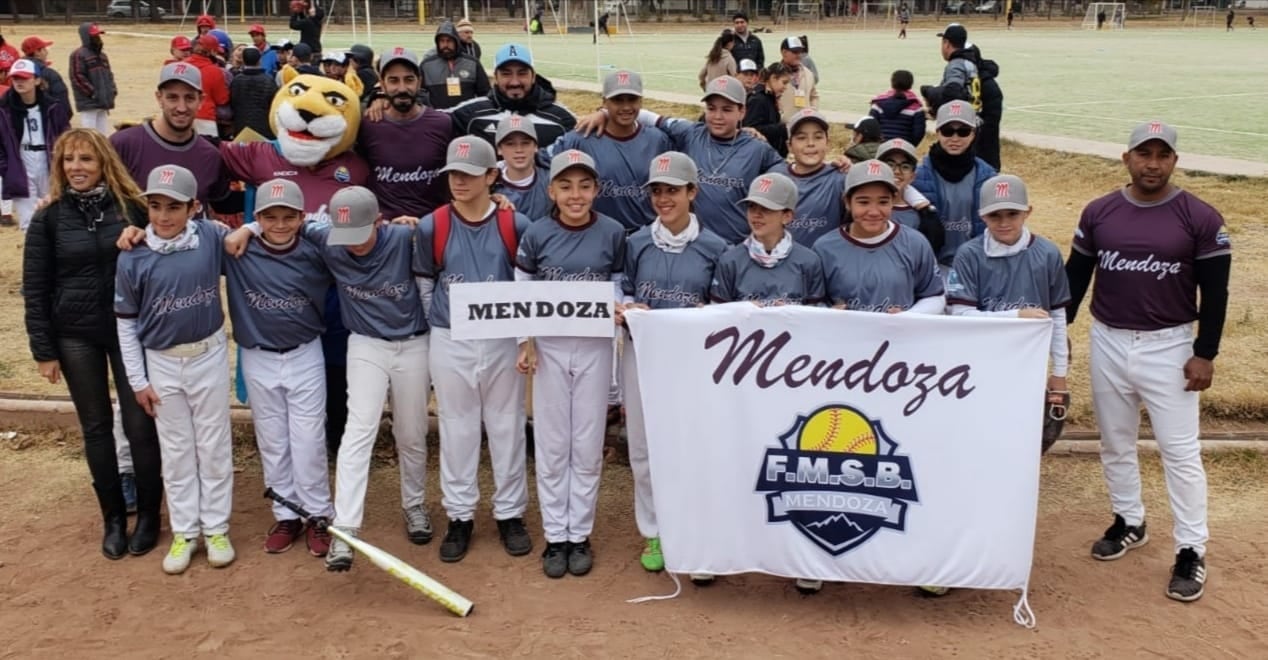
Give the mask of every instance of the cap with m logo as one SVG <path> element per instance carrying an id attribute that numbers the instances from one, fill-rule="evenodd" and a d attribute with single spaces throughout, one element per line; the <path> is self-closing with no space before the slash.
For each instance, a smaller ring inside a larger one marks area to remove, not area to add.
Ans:
<path id="1" fill-rule="evenodd" d="M 885 185 L 893 192 L 897 192 L 898 188 L 893 171 L 887 163 L 876 159 L 870 159 L 852 165 L 846 175 L 845 192 L 848 197 L 856 189 L 865 185 L 877 183 Z"/>
<path id="2" fill-rule="evenodd" d="M 169 185 L 172 183 L 175 176 L 175 171 L 171 169 L 163 169 L 159 171 L 159 184 Z"/>
<path id="3" fill-rule="evenodd" d="M 419 57 L 411 50 L 401 46 L 395 46 L 387 54 L 380 58 L 379 69 L 380 78 L 391 64 L 401 62 L 405 63 L 416 73 L 420 72 L 419 65 Z"/>
<path id="4" fill-rule="evenodd" d="M 180 202 L 188 202 L 197 198 L 198 186 L 196 179 L 191 171 L 178 165 L 162 165 L 152 170 L 148 175 L 146 189 L 142 194 L 147 197 L 151 195 L 161 195 Z"/>
<path id="5" fill-rule="evenodd" d="M 490 170 L 497 167 L 497 159 L 492 145 L 483 138 L 471 136 L 462 136 L 451 141 L 447 150 L 446 163 L 441 172 L 458 171 L 473 176 L 485 174 Z"/>
<path id="6" fill-rule="evenodd" d="M 608 74 L 604 77 L 602 95 L 606 100 L 620 95 L 643 96 L 643 82 L 640 74 L 634 71 L 622 69 Z"/>
<path id="7" fill-rule="evenodd" d="M 671 151 L 660 154 L 653 159 L 650 166 L 648 180 L 645 186 L 649 186 L 655 183 L 661 183 L 675 186 L 698 185 L 698 170 L 696 165 L 690 157 L 683 153 L 675 151 Z"/>
<path id="8" fill-rule="evenodd" d="M 707 102 L 711 97 L 718 96 L 737 104 L 744 105 L 746 101 L 747 91 L 742 82 L 731 76 L 724 75 L 714 79 L 707 86 L 702 102 Z"/>
<path id="9" fill-rule="evenodd" d="M 261 194 L 257 195 L 254 213 L 258 216 L 263 211 L 270 208 L 281 207 L 292 209 L 301 212 L 305 211 L 303 194 L 299 186 L 292 180 L 277 178 L 262 183 L 257 189 Z"/>
<path id="10" fill-rule="evenodd" d="M 327 207 L 332 209 L 332 223 L 327 238 L 327 245 L 363 245 L 370 239 L 374 231 L 380 215 L 378 201 L 372 192 L 362 186 L 350 186 L 339 190 L 332 196 Z"/>
<path id="11" fill-rule="evenodd" d="M 1159 120 L 1152 120 L 1136 126 L 1129 136 L 1128 151 L 1133 150 L 1150 141 L 1155 140 L 1161 141 L 1173 151 L 1177 151 L 1178 134 L 1175 128 Z"/>
<path id="12" fill-rule="evenodd" d="M 184 62 L 173 62 L 162 67 L 157 87 L 161 89 L 169 83 L 178 82 L 189 86 L 198 91 L 202 92 L 202 76 L 200 70 L 196 67 Z"/>
<path id="13" fill-rule="evenodd" d="M 350 223 L 351 219 L 351 208 L 347 206 L 344 206 L 337 208 L 336 222 L 341 225 L 346 225 Z"/>
<path id="14" fill-rule="evenodd" d="M 979 214 L 984 216 L 997 211 L 1008 210 L 1026 211 L 1030 208 L 1028 200 L 1028 193 L 1025 183 L 1018 177 L 1011 175 L 1001 175 L 991 178 L 984 182 L 979 191 Z"/>
<path id="15" fill-rule="evenodd" d="M 597 179 L 599 175 L 596 163 L 590 155 L 575 149 L 570 149 L 554 156 L 551 161 L 549 179 L 553 180 L 569 169 L 580 168 L 585 170 Z"/>
<path id="16" fill-rule="evenodd" d="M 939 107 L 936 113 L 935 130 L 949 123 L 961 123 L 975 129 L 979 123 L 977 114 L 972 105 L 963 101 L 956 100 L 945 103 Z"/>
<path id="17" fill-rule="evenodd" d="M 495 133 L 495 144 L 500 145 L 507 138 L 514 134 L 524 135 L 537 143 L 538 139 L 535 127 L 531 118 L 516 114 L 508 114 L 499 121 Z"/>
<path id="18" fill-rule="evenodd" d="M 869 176 L 875 176 L 880 175 L 882 171 L 882 167 L 884 164 L 878 161 L 867 161 L 867 172 Z"/>
<path id="19" fill-rule="evenodd" d="M 798 191 L 795 183 L 789 177 L 776 173 L 768 173 L 753 180 L 749 187 L 748 195 L 737 204 L 743 208 L 749 205 L 757 205 L 767 209 L 779 211 L 788 210 L 795 210 L 798 199 Z"/>

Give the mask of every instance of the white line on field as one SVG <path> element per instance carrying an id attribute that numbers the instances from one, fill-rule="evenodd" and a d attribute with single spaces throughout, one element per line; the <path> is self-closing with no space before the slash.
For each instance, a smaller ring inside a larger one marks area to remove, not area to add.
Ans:
<path id="1" fill-rule="evenodd" d="M 1242 97 L 1268 96 L 1268 91 L 1262 92 L 1235 93 L 1225 94 L 1166 97 L 1147 99 L 1132 99 L 1131 102 L 1135 104 L 1167 101 L 1196 100 Z M 1122 98 L 1064 103 L 1046 103 L 1021 106 L 1009 106 L 1007 109 L 1025 111 L 1035 108 L 1080 106 L 1086 105 L 1117 104 L 1124 103 Z"/>
<path id="2" fill-rule="evenodd" d="M 1017 111 L 1029 113 L 1077 119 L 1088 119 L 1100 121 L 1110 121 L 1127 124 L 1137 124 L 1149 118 L 1129 118 L 1109 117 L 1098 115 L 1089 115 L 1069 113 L 1051 112 L 1039 110 L 1032 110 L 1021 108 L 1013 108 L 1006 106 L 1005 111 Z M 1176 124 L 1171 124 L 1174 128 L 1200 131 L 1268 138 L 1268 133 L 1262 133 L 1215 128 L 1208 126 L 1203 126 Z"/>

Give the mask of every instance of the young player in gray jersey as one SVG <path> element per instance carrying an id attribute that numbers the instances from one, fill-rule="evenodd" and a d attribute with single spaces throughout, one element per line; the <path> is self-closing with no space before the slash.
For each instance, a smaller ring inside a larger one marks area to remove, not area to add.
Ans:
<path id="1" fill-rule="evenodd" d="M 920 234 L 892 221 L 891 211 L 899 192 L 892 170 L 881 161 L 873 159 L 855 164 L 848 173 L 846 183 L 846 202 L 850 220 L 848 225 L 819 239 L 813 248 L 823 262 L 828 296 L 833 306 L 840 309 L 893 314 L 907 312 L 942 314 L 945 307 L 944 290 L 932 249 Z"/>
<path id="2" fill-rule="evenodd" d="M 189 566 L 201 533 L 206 539 L 208 563 L 217 568 L 230 565 L 236 556 L 228 535 L 232 503 L 233 467 L 229 412 L 229 369 L 219 282 L 224 260 L 224 230 L 209 222 L 191 220 L 200 210 L 196 197 L 198 186 L 193 174 L 182 166 L 162 165 L 150 172 L 145 193 L 150 223 L 144 231 L 144 243 L 129 250 L 132 238 L 121 236 L 116 281 L 115 307 L 120 344 L 130 384 L 140 405 L 155 418 L 160 444 L 164 481 L 173 540 L 162 567 L 167 574 L 182 574 Z"/>
<path id="3" fill-rule="evenodd" d="M 250 242 L 241 258 L 225 261 L 229 309 L 235 340 L 241 348 L 239 359 L 248 397 L 265 484 L 281 495 L 298 503 L 315 516 L 306 526 L 292 511 L 278 504 L 273 505 L 274 524 L 267 533 L 263 548 L 269 553 L 282 553 L 303 535 L 310 555 L 325 557 L 331 538 L 320 523 L 333 515 L 325 440 L 326 383 L 321 335 L 325 328 L 323 315 L 326 295 L 332 281 L 319 247 L 298 237 L 304 221 L 304 194 L 292 180 L 274 179 L 257 186 L 255 220 L 261 229 L 260 240 Z"/>
<path id="4" fill-rule="evenodd" d="M 569 149 L 577 149 L 590 155 L 598 165 L 600 177 L 599 192 L 595 202 L 595 211 L 618 220 L 630 233 L 653 222 L 655 214 L 648 202 L 645 187 L 648 163 L 659 154 L 669 150 L 672 146 L 669 137 L 658 128 L 642 126 L 637 121 L 642 108 L 643 84 L 640 74 L 627 70 L 618 70 L 608 74 L 603 81 L 603 109 L 608 114 L 604 134 L 584 136 L 576 132 L 567 133 L 544 151 L 545 158 Z"/>
<path id="5" fill-rule="evenodd" d="M 706 303 L 716 264 L 728 246 L 722 239 L 700 225 L 699 219 L 689 210 L 697 194 L 698 169 L 689 157 L 680 152 L 665 152 L 652 159 L 647 179 L 650 203 L 657 217 L 652 223 L 627 238 L 624 275 L 622 282 L 622 305 L 618 307 L 617 322 L 624 325 L 623 312 L 628 309 L 670 309 L 701 306 Z M 636 525 L 645 540 L 640 562 L 645 569 L 653 572 L 663 570 L 664 564 L 653 500 L 646 432 L 636 365 L 635 345 L 627 333 L 622 356 L 622 381 L 626 399 L 625 408 L 630 464 L 634 479 Z"/>
<path id="6" fill-rule="evenodd" d="M 1070 401 L 1066 382 L 1069 352 L 1067 341 L 1065 309 L 1071 297 L 1060 250 L 1048 239 L 1032 234 L 1026 224 L 1031 212 L 1026 186 L 1019 177 L 1002 174 L 986 181 L 980 192 L 981 206 L 979 211 L 987 226 L 987 234 L 961 246 L 947 279 L 947 297 L 952 315 L 1052 319 L 1053 329 L 1050 350 L 1051 374 L 1048 379 L 1045 406 L 1046 415 L 1055 422 L 1062 422 Z M 1046 423 L 1040 450 L 1045 452 L 1058 437 L 1060 425 Z"/>
<path id="7" fill-rule="evenodd" d="M 936 256 L 945 242 L 945 231 L 936 211 L 923 196 L 911 186 L 919 162 L 914 145 L 899 137 L 882 143 L 878 148 L 877 158 L 890 167 L 899 190 L 895 198 L 891 218 L 893 222 L 919 231 L 929 242 Z"/>
<path id="8" fill-rule="evenodd" d="M 515 339 L 456 340 L 450 334 L 450 286 L 455 283 L 513 281 L 515 248 L 532 221 L 518 212 L 498 210 L 488 191 L 498 175 L 494 148 L 480 137 L 466 136 L 453 140 L 448 147 L 445 167 L 452 201 L 420 220 L 415 237 L 413 269 L 431 326 L 431 371 L 438 404 L 442 503 L 450 522 L 439 550 L 440 560 L 453 563 L 464 558 L 470 545 L 479 495 L 478 476 L 481 448 L 481 423 L 487 433 L 494 478 L 493 514 L 504 549 L 514 557 L 530 553 L 533 544 L 522 520 L 527 506 L 527 488 L 524 425 L 524 380 L 515 367 L 518 353 Z"/>
<path id="9" fill-rule="evenodd" d="M 928 155 L 917 169 L 912 186 L 929 200 L 937 210 L 945 231 L 945 241 L 937 256 L 943 275 L 949 269 L 959 246 L 984 233 L 985 227 L 977 211 L 979 204 L 978 193 L 983 182 L 997 174 L 996 169 L 982 159 L 975 156 L 973 145 L 978 136 L 979 119 L 970 103 L 963 101 L 951 101 L 938 108 L 936 119 L 937 142 L 933 144 Z"/>
<path id="10" fill-rule="evenodd" d="M 433 538 L 432 524 L 424 504 L 426 468 L 427 402 L 430 386 L 428 366 L 428 327 L 412 269 L 414 229 L 401 224 L 379 226 L 380 214 L 377 200 L 368 189 L 356 185 L 338 190 L 329 202 L 331 224 L 305 223 L 301 236 L 321 248 L 324 261 L 334 277 L 343 324 L 351 331 L 348 346 L 348 422 L 337 454 L 334 526 L 354 535 L 362 524 L 372 450 L 380 425 L 383 407 L 390 390 L 393 413 L 393 430 L 399 462 L 402 510 L 407 536 L 414 544 L 425 544 Z M 326 568 L 331 571 L 346 571 L 352 567 L 353 553 L 348 545 L 334 538 L 326 556 Z M 250 235 L 261 231 L 254 222 L 237 231 L 231 238 L 231 249 L 237 253 Z"/>
<path id="11" fill-rule="evenodd" d="M 844 212 L 843 203 L 845 175 L 826 161 L 829 150 L 829 123 L 823 115 L 813 108 L 807 108 L 794 113 L 787 122 L 788 144 L 794 162 L 779 164 L 770 171 L 788 176 L 796 184 L 798 191 L 797 207 L 788 229 L 797 243 L 810 248 L 818 238 L 840 226 Z"/>
<path id="12" fill-rule="evenodd" d="M 802 304 L 819 305 L 825 300 L 823 269 L 818 256 L 810 249 L 795 242 L 787 228 L 793 218 L 798 199 L 796 185 L 787 177 L 780 174 L 764 174 L 755 179 L 749 187 L 749 194 L 738 203 L 745 207 L 751 233 L 741 243 L 730 248 L 718 261 L 709 295 L 714 302 L 750 301 L 759 306 Z"/>
<path id="13" fill-rule="evenodd" d="M 535 356 L 524 341 L 516 364 L 522 373 L 534 373 L 533 392 L 536 472 L 539 502 L 547 546 L 543 554 L 543 571 L 550 578 L 589 573 L 593 560 L 589 537 L 593 528 L 602 463 L 608 389 L 612 372 L 613 352 L 611 339 L 587 337 L 534 337 Z M 550 192 L 556 208 L 555 213 L 532 224 L 520 240 L 516 258 L 516 280 L 615 281 L 614 302 L 619 298 L 619 283 L 624 267 L 625 231 L 618 221 L 592 211 L 598 188 L 598 171 L 591 156 L 571 149 L 552 158 Z"/>
<path id="14" fill-rule="evenodd" d="M 494 191 L 503 195 L 521 213 L 533 220 L 547 216 L 552 208 L 548 191 L 549 183 L 549 172 L 547 168 L 537 166 L 538 141 L 536 131 L 530 118 L 515 114 L 511 114 L 498 121 L 495 137 L 498 152 L 503 160 L 499 164 L 501 175 L 494 187 Z"/>

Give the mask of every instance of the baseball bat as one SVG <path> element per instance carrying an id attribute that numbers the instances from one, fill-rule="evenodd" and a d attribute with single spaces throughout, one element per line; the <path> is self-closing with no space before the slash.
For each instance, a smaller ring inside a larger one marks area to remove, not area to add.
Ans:
<path id="1" fill-rule="evenodd" d="M 471 612 L 474 606 L 473 602 L 394 556 L 379 548 L 323 522 L 319 522 L 322 528 L 336 538 L 350 546 L 353 550 L 369 559 L 373 564 L 404 583 L 440 604 L 458 616 L 465 617 Z M 302 506 L 285 498 L 269 488 L 264 492 L 266 497 L 284 506 L 307 520 L 313 518 Z"/>

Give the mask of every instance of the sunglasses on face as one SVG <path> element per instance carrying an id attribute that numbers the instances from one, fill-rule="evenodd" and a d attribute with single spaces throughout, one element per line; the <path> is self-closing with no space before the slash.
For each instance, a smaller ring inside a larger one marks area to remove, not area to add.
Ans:
<path id="1" fill-rule="evenodd" d="M 970 137 L 973 133 L 973 129 L 970 127 L 961 125 L 957 126 L 946 125 L 937 130 L 942 137 L 950 137 L 954 136 L 963 137 Z"/>
<path id="2" fill-rule="evenodd" d="M 905 161 L 899 162 L 896 161 L 892 162 L 885 162 L 895 173 L 909 173 L 914 171 L 915 166 L 909 162 Z"/>

